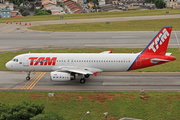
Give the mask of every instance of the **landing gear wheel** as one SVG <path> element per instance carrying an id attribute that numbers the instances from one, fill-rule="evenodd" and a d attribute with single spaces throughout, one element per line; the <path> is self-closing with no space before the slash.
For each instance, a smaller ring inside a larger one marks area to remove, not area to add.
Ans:
<path id="1" fill-rule="evenodd" d="M 27 81 L 30 80 L 30 73 L 32 72 L 28 72 L 27 75 L 26 79 Z"/>
<path id="2" fill-rule="evenodd" d="M 87 81 L 85 80 L 87 79 L 83 78 L 81 80 L 80 78 L 80 83 L 83 84 Z"/>
<path id="3" fill-rule="evenodd" d="M 26 80 L 30 80 L 30 77 L 28 76 L 27 75 Z"/>
<path id="4" fill-rule="evenodd" d="M 86 78 L 90 78 L 88 77 L 91 75 L 87 74 L 83 76 Z"/>

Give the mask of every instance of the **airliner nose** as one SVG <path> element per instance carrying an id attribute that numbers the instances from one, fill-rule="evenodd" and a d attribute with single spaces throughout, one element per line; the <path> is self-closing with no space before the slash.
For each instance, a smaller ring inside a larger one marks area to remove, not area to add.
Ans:
<path id="1" fill-rule="evenodd" d="M 11 61 L 7 62 L 5 66 L 6 66 L 6 68 L 10 69 L 10 62 Z"/>

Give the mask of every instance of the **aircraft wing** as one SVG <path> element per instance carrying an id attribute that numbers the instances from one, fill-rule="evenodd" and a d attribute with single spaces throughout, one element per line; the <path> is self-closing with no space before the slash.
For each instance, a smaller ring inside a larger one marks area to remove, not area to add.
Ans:
<path id="1" fill-rule="evenodd" d="M 103 70 L 95 68 L 91 68 L 79 67 L 63 66 L 59 67 L 58 66 L 58 70 L 56 67 L 56 71 L 60 71 L 67 72 L 65 71 L 70 72 L 72 72 L 80 74 L 84 74 L 84 75 L 88 74 L 92 74 L 96 76 L 97 76 L 97 73 L 99 73 L 103 71 Z"/>
<path id="2" fill-rule="evenodd" d="M 70 69 L 67 71 L 71 72 L 83 74 L 93 74 L 93 73 L 87 70 L 81 69 Z"/>

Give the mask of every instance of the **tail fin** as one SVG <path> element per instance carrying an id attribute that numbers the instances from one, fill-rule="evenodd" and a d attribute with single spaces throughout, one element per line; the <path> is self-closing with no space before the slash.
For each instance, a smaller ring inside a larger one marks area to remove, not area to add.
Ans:
<path id="1" fill-rule="evenodd" d="M 142 52 L 141 54 L 148 54 L 161 55 L 165 55 L 167 50 L 168 45 L 171 34 L 172 28 L 172 26 L 168 26 L 170 27 L 163 27 L 159 32 L 152 40 Z"/>

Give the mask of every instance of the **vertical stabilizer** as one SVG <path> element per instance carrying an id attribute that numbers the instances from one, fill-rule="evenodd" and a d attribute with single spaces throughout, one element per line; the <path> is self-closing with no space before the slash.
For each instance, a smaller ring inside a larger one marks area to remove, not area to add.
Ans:
<path id="1" fill-rule="evenodd" d="M 173 56 L 168 56 L 166 53 L 169 41 L 171 34 L 172 28 L 171 26 L 169 27 L 163 27 L 159 32 L 152 40 L 147 46 L 137 57 L 134 61 L 132 65 L 129 67 L 128 71 L 131 70 L 133 70 L 148 67 L 164 63 L 175 60 L 175 57 Z"/>
<path id="2" fill-rule="evenodd" d="M 165 55 L 167 50 L 168 45 L 171 34 L 172 28 L 171 26 L 167 27 L 163 27 L 159 32 L 152 40 L 142 52 L 142 54 L 148 54 L 161 55 Z"/>

